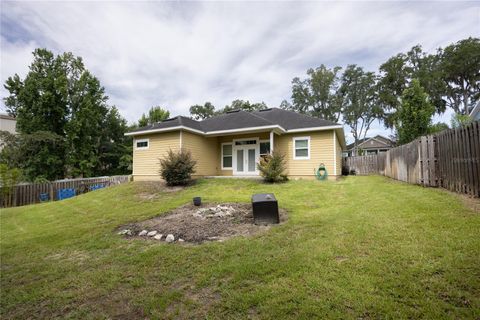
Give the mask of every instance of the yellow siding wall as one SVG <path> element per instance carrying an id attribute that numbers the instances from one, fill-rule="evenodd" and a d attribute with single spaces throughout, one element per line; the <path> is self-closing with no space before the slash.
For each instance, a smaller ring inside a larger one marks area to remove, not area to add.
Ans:
<path id="1" fill-rule="evenodd" d="M 178 150 L 180 146 L 180 134 L 179 130 L 174 132 L 160 133 L 155 134 L 138 136 L 133 139 L 134 146 L 133 147 L 133 172 L 134 180 L 153 180 L 160 179 L 159 172 L 160 167 L 159 163 L 159 159 L 165 155 L 169 149 Z M 136 150 L 136 139 L 149 139 L 149 148 L 144 150 Z"/>
<path id="2" fill-rule="evenodd" d="M 192 158 L 197 161 L 196 168 L 194 176 L 217 175 L 218 157 L 219 152 L 217 147 L 218 145 L 216 137 L 210 138 L 205 137 L 195 134 L 183 131 L 182 136 L 182 147 L 188 150 L 192 153 Z"/>
<path id="3" fill-rule="evenodd" d="M 234 135 L 224 136 L 218 137 L 217 148 L 218 146 L 217 167 L 217 175 L 224 176 L 232 176 L 233 174 L 233 170 L 221 170 L 222 153 L 221 145 L 222 143 L 233 142 L 234 139 L 241 139 L 258 138 L 261 140 L 269 140 L 270 138 L 270 133 L 268 132 L 262 132 L 260 133 L 254 133 L 248 134 Z"/>
<path id="4" fill-rule="evenodd" d="M 328 172 L 329 176 L 334 176 L 339 172 L 340 172 L 338 167 L 336 172 L 334 172 L 334 165 L 336 159 L 334 153 L 334 143 L 333 130 L 329 131 L 306 132 L 294 134 L 288 134 L 279 136 L 275 135 L 275 148 L 274 150 L 282 152 L 286 155 L 287 167 L 287 175 L 294 177 L 299 177 L 314 178 L 314 169 L 318 168 L 320 163 L 324 163 Z M 298 137 L 306 137 L 310 136 L 310 159 L 306 160 L 294 160 L 293 153 L 293 138 Z"/>

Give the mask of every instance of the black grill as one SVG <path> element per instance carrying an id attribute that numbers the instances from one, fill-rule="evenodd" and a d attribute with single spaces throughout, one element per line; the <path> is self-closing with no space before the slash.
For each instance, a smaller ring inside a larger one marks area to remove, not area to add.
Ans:
<path id="1" fill-rule="evenodd" d="M 254 220 L 255 224 L 271 224 L 280 222 L 278 208 L 278 202 L 273 194 L 254 194 L 252 197 L 252 205 Z"/>

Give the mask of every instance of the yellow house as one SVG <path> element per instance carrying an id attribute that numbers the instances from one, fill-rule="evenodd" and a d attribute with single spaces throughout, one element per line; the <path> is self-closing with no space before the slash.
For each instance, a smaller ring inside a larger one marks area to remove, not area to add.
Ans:
<path id="1" fill-rule="evenodd" d="M 287 175 L 291 178 L 300 178 L 313 179 L 315 175 L 314 171 L 320 164 L 324 164 L 330 177 L 334 178 L 341 175 L 341 162 L 342 152 L 345 148 L 345 137 L 342 125 L 332 122 L 277 108 L 272 108 L 251 112 L 238 110 L 200 121 L 180 116 L 129 132 L 125 135 L 133 136 L 133 180 L 160 180 L 160 171 L 159 159 L 165 156 L 169 149 L 176 150 L 183 148 L 189 150 L 197 162 L 195 176 L 258 176 L 257 164 L 260 157 L 274 151 L 284 153 L 287 164 Z"/>

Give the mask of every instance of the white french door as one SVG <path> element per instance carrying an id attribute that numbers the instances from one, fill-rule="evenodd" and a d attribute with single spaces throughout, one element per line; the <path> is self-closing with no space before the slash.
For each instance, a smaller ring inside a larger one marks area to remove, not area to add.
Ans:
<path id="1" fill-rule="evenodd" d="M 254 145 L 243 145 L 241 146 L 234 146 L 234 152 L 233 171 L 234 175 L 257 175 L 258 173 L 256 168 L 257 156 L 257 147 Z"/>

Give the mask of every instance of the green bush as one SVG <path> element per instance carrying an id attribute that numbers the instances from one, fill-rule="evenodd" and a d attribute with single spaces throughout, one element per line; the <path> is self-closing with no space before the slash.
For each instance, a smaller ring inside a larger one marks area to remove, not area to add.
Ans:
<path id="1" fill-rule="evenodd" d="M 21 170 L 17 168 L 10 168 L 5 164 L 0 164 L 0 198 L 2 202 L 0 206 L 8 207 L 14 205 L 15 187 L 21 180 L 22 174 Z"/>
<path id="2" fill-rule="evenodd" d="M 271 154 L 269 154 L 261 158 L 259 163 L 256 165 L 259 171 L 265 182 L 274 183 L 279 182 L 283 182 L 288 180 L 287 176 L 284 173 L 286 169 L 285 155 L 280 153 L 274 152 Z"/>
<path id="3" fill-rule="evenodd" d="M 195 172 L 195 168 L 196 162 L 192 158 L 190 151 L 183 149 L 179 151 L 175 151 L 169 150 L 165 158 L 160 159 L 160 174 L 162 178 L 166 181 L 167 185 L 171 186 L 180 185 L 184 185 L 188 184 L 191 180 L 191 175 Z"/>

